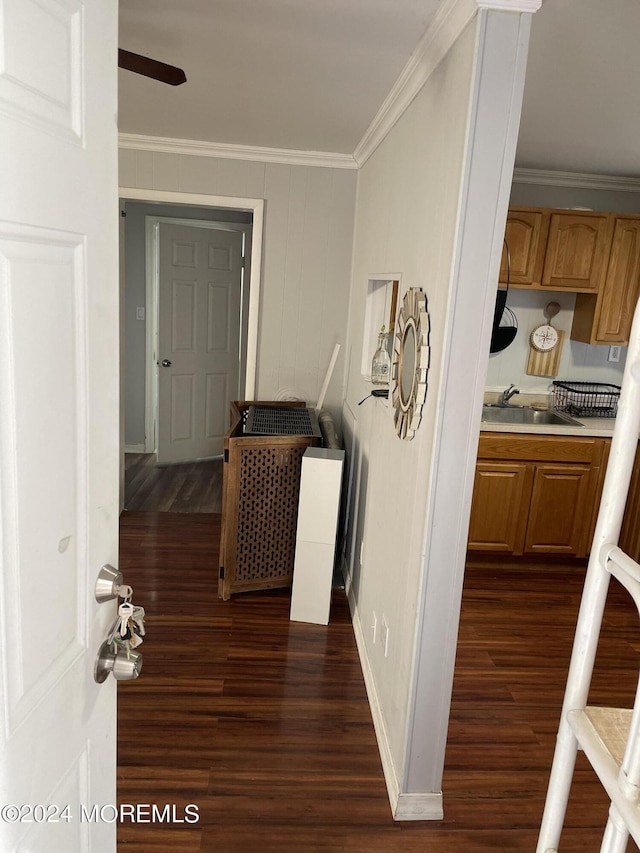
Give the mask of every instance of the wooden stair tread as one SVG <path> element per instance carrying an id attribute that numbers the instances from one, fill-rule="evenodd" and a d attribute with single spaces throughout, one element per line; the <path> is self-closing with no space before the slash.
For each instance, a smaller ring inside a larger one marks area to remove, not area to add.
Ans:
<path id="1" fill-rule="evenodd" d="M 598 734 L 606 748 L 618 766 L 622 764 L 630 727 L 632 713 L 631 709 L 592 706 L 586 706 L 584 714 Z"/>

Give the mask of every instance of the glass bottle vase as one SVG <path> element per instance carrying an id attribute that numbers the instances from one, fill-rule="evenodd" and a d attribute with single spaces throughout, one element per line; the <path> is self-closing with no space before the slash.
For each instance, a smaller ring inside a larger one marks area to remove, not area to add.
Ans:
<path id="1" fill-rule="evenodd" d="M 378 336 L 378 345 L 372 360 L 371 377 L 372 383 L 378 385 L 388 385 L 389 381 L 391 362 L 388 350 L 388 335 L 381 331 Z"/>

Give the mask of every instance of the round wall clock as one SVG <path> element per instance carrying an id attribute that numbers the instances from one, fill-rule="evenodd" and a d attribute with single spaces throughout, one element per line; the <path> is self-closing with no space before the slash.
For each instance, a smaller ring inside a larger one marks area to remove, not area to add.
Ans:
<path id="1" fill-rule="evenodd" d="M 541 324 L 532 331 L 530 337 L 530 343 L 533 348 L 540 352 L 549 352 L 557 345 L 559 338 L 557 330 L 549 324 Z"/>
<path id="2" fill-rule="evenodd" d="M 420 288 L 409 288 L 405 293 L 396 324 L 393 360 L 391 371 L 391 398 L 394 411 L 394 421 L 397 434 L 401 439 L 412 440 L 420 423 L 427 387 L 427 376 L 430 358 L 429 339 L 430 325 L 425 292 Z"/>

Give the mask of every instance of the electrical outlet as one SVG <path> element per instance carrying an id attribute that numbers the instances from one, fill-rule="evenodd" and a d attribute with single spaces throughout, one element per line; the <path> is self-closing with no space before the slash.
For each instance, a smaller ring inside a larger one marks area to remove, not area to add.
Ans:
<path id="1" fill-rule="evenodd" d="M 621 346 L 617 345 L 613 345 L 609 347 L 608 362 L 619 362 L 621 353 Z"/>
<path id="2" fill-rule="evenodd" d="M 382 614 L 381 635 L 381 641 L 383 645 L 384 649 L 384 655 L 386 658 L 388 654 L 389 636 L 389 627 L 386 618 L 384 614 Z"/>
<path id="3" fill-rule="evenodd" d="M 377 616 L 375 611 L 372 612 L 372 623 L 371 627 L 372 633 L 372 641 L 374 645 L 376 643 L 377 635 Z"/>
<path id="4" fill-rule="evenodd" d="M 136 320 L 144 320 L 145 318 L 145 308 L 143 307 L 137 307 L 136 310 Z"/>

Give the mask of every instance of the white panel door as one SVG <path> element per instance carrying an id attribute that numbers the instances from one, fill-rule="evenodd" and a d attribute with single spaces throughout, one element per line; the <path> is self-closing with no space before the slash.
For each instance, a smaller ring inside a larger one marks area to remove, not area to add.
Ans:
<path id="1" fill-rule="evenodd" d="M 0 808 L 0 850 L 15 853 L 114 853 L 115 824 L 83 820 L 82 809 L 115 802 L 115 684 L 112 679 L 99 686 L 92 675 L 97 652 L 114 617 L 115 604 L 96 604 L 94 583 L 102 564 L 117 562 L 119 421 L 118 358 L 116 61 L 117 4 L 109 0 L 0 0 L 0 367 Z"/>
<path id="2" fill-rule="evenodd" d="M 242 233 L 238 232 L 164 223 L 159 226 L 158 362 L 158 462 L 162 464 L 184 462 L 222 455 L 224 435 L 228 428 L 230 400 L 237 399 L 240 375 L 240 334 L 242 291 Z"/>

